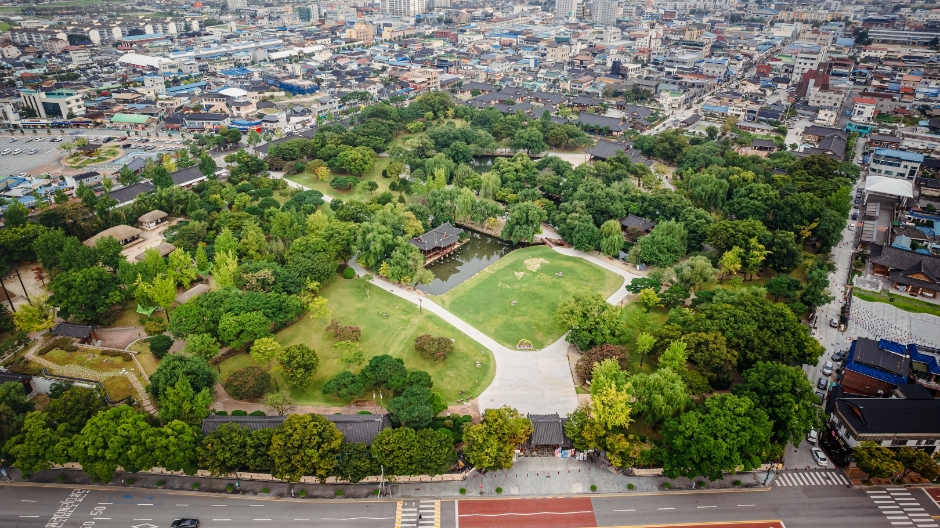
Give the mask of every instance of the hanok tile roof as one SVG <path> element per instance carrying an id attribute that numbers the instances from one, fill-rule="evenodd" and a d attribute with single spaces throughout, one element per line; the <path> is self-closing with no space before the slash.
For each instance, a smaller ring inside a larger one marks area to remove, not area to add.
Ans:
<path id="1" fill-rule="evenodd" d="M 109 197 L 117 201 L 118 204 L 126 203 L 135 199 L 138 195 L 151 192 L 155 190 L 155 188 L 151 183 L 142 182 L 125 187 L 112 191 L 108 195 Z"/>
<path id="2" fill-rule="evenodd" d="M 58 336 L 86 339 L 91 336 L 96 326 L 80 325 L 64 322 L 56 325 L 52 332 L 53 335 Z"/>
<path id="3" fill-rule="evenodd" d="M 657 224 L 657 223 L 646 218 L 637 216 L 631 213 L 627 217 L 620 220 L 620 224 L 625 228 L 635 228 L 644 231 L 652 230 Z"/>
<path id="4" fill-rule="evenodd" d="M 609 127 L 611 131 L 622 131 L 626 128 L 629 128 L 621 124 L 621 120 L 619 118 L 615 118 L 603 116 L 599 116 L 585 112 L 582 112 L 575 122 L 580 124 L 597 126 L 602 127 Z"/>
<path id="5" fill-rule="evenodd" d="M 564 433 L 564 424 L 566 420 L 556 413 L 543 415 L 529 414 L 526 416 L 532 421 L 533 427 L 533 432 L 528 442 L 530 446 L 548 446 L 571 447 L 571 440 Z"/>
<path id="6" fill-rule="evenodd" d="M 594 157 L 606 160 L 615 156 L 619 152 L 625 152 L 631 149 L 633 147 L 628 143 L 616 142 L 604 140 L 599 140 L 593 148 L 585 150 L 587 153 Z"/>
<path id="7" fill-rule="evenodd" d="M 230 423 L 235 423 L 252 431 L 263 429 L 276 428 L 285 420 L 286 416 L 210 416 L 202 420 L 202 429 L 203 435 L 207 435 L 216 431 L 221 424 Z"/>
<path id="8" fill-rule="evenodd" d="M 875 244 L 870 244 L 870 262 L 875 265 L 886 266 L 889 270 L 889 279 L 900 284 L 909 285 L 940 292 L 940 257 L 901 249 L 889 245 Z"/>
<path id="9" fill-rule="evenodd" d="M 180 186 L 189 184 L 189 183 L 204 177 L 199 168 L 198 165 L 174 172 L 170 175 L 175 185 Z"/>
<path id="10" fill-rule="evenodd" d="M 376 436 L 383 430 L 392 427 L 391 420 L 387 414 L 376 415 L 372 414 L 366 415 L 347 415 L 340 414 L 336 415 L 324 415 L 324 417 L 334 423 L 344 436 L 344 440 L 351 443 L 356 442 L 371 445 Z"/>
<path id="11" fill-rule="evenodd" d="M 463 230 L 453 226 L 447 222 L 429 231 L 410 240 L 410 243 L 414 245 L 423 251 L 427 251 L 439 248 L 447 247 L 457 242 Z"/>

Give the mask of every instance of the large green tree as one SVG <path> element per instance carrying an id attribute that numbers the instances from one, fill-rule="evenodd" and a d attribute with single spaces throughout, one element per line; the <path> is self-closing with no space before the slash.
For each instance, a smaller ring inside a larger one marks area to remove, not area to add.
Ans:
<path id="1" fill-rule="evenodd" d="M 506 469 L 512 466 L 514 450 L 526 441 L 533 432 L 533 426 L 530 420 L 511 407 L 505 406 L 498 409 L 488 409 L 484 411 L 481 423 L 467 427 L 463 436 L 465 444 L 464 452 L 467 459 L 471 464 L 481 470 Z"/>
<path id="2" fill-rule="evenodd" d="M 903 464 L 897 460 L 893 451 L 889 448 L 878 445 L 874 442 L 867 441 L 861 443 L 853 449 L 852 454 L 858 468 L 867 473 L 872 478 L 892 478 L 900 474 L 904 468 Z"/>
<path id="3" fill-rule="evenodd" d="M 194 391 L 188 379 L 181 373 L 174 386 L 166 388 L 159 401 L 159 419 L 166 424 L 175 420 L 179 420 L 192 426 L 197 426 L 201 424 L 202 420 L 208 416 L 210 412 L 209 408 L 212 404 L 212 395 L 209 388 L 203 388 L 198 393 Z"/>
<path id="4" fill-rule="evenodd" d="M 176 385 L 181 375 L 187 380 L 192 390 L 197 393 L 207 388 L 212 393 L 217 379 L 217 373 L 204 358 L 173 354 L 167 356 L 161 360 L 157 368 L 151 376 L 147 391 L 159 402 L 165 393 Z"/>
<path id="5" fill-rule="evenodd" d="M 72 270 L 58 274 L 49 285 L 49 289 L 53 294 L 49 301 L 53 305 L 59 307 L 59 316 L 65 319 L 73 317 L 80 322 L 104 321 L 113 307 L 124 300 L 124 294 L 119 288 L 117 278 L 98 265 L 86 268 Z"/>
<path id="6" fill-rule="evenodd" d="M 632 393 L 635 398 L 633 410 L 636 414 L 644 418 L 647 423 L 658 424 L 672 417 L 688 408 L 692 401 L 687 387 L 678 373 L 668 368 L 662 368 L 651 374 L 640 373 L 631 377 Z"/>
<path id="7" fill-rule="evenodd" d="M 569 332 L 567 337 L 568 341 L 575 344 L 582 350 L 587 350 L 595 345 L 607 343 L 612 344 L 620 343 L 623 337 L 624 329 L 621 308 L 609 304 L 600 295 L 592 294 L 577 295 L 561 304 L 556 313 L 556 320 Z"/>
<path id="8" fill-rule="evenodd" d="M 698 407 L 666 422 L 663 431 L 663 452 L 664 474 L 670 478 L 705 476 L 712 480 L 719 480 L 724 472 L 749 471 L 759 466 L 771 452 L 772 423 L 763 410 L 758 409 L 750 399 L 729 394 L 722 394 L 708 399 Z"/>
<path id="9" fill-rule="evenodd" d="M 388 407 L 388 412 L 404 425 L 413 428 L 420 429 L 428 426 L 436 415 L 435 408 L 435 396 L 429 388 L 418 385 L 409 385 L 400 395 L 396 394 L 390 401 Z"/>
<path id="10" fill-rule="evenodd" d="M 636 245 L 636 257 L 640 262 L 659 267 L 668 267 L 678 262 L 687 253 L 687 239 L 688 233 L 682 224 L 671 220 L 667 220 L 658 224 L 649 234 L 639 239 Z"/>
<path id="11" fill-rule="evenodd" d="M 504 226 L 500 236 L 505 239 L 510 240 L 514 243 L 525 241 L 531 243 L 535 235 L 541 232 L 541 223 L 547 220 L 547 214 L 544 209 L 533 202 L 523 202 L 510 206 L 509 210 L 510 216 Z"/>
<path id="12" fill-rule="evenodd" d="M 372 453 L 378 463 L 385 467 L 386 473 L 394 475 L 435 475 L 448 472 L 456 461 L 456 453 L 453 446 L 453 438 L 448 431 L 428 429 L 414 430 L 408 426 L 395 429 L 385 429 L 375 439 L 371 447 Z"/>
<path id="13" fill-rule="evenodd" d="M 197 455 L 200 467 L 208 470 L 212 476 L 227 476 L 233 474 L 247 463 L 247 446 L 249 434 L 247 429 L 238 423 L 224 423 L 211 433 L 205 436 L 197 450 Z"/>
<path id="14" fill-rule="evenodd" d="M 312 379 L 313 374 L 317 371 L 319 364 L 319 358 L 316 352 L 311 348 L 303 344 L 296 344 L 284 348 L 280 353 L 278 357 L 279 363 L 279 368 L 284 374 L 290 384 L 298 387 L 308 385 Z"/>
<path id="15" fill-rule="evenodd" d="M 333 473 L 337 463 L 337 456 L 344 437 L 334 423 L 319 415 L 289 415 L 275 431 L 271 439 L 270 454 L 273 461 L 272 476 L 292 482 L 297 482 L 305 475 L 315 476 L 322 482 Z"/>
<path id="16" fill-rule="evenodd" d="M 120 405 L 99 413 L 90 419 L 80 433 L 73 438 L 70 454 L 72 460 L 81 464 L 85 472 L 106 482 L 110 481 L 119 466 L 128 472 L 135 472 L 153 467 L 156 461 L 153 453 L 146 444 L 146 439 L 152 428 L 145 415 L 125 405 Z"/>
<path id="17" fill-rule="evenodd" d="M 734 394 L 750 398 L 757 406 L 765 412 L 773 423 L 774 440 L 782 444 L 790 442 L 797 447 L 810 429 L 820 430 L 826 420 L 813 387 L 800 367 L 784 365 L 776 362 L 759 362 L 743 373 L 745 382 L 734 387 Z"/>

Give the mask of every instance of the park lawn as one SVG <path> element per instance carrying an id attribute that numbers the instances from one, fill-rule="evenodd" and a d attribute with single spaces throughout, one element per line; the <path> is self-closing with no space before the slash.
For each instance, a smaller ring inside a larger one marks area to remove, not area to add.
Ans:
<path id="1" fill-rule="evenodd" d="M 940 316 L 940 305 L 912 298 L 908 295 L 899 295 L 890 293 L 862 291 L 858 289 L 853 289 L 853 295 L 863 300 L 870 302 L 878 302 L 891 304 L 899 309 L 909 312 L 916 313 L 923 313 Z"/>
<path id="2" fill-rule="evenodd" d="M 623 285 L 622 277 L 583 259 L 562 255 L 545 246 L 536 246 L 513 251 L 468 280 L 441 296 L 433 296 L 434 300 L 452 313 L 505 346 L 514 349 L 522 338 L 530 340 L 536 349 L 541 349 L 555 341 L 565 333 L 565 329 L 554 319 L 559 305 L 577 294 L 596 293 L 606 298 Z"/>
<path id="3" fill-rule="evenodd" d="M 139 352 L 136 356 L 139 363 L 149 378 L 158 367 L 160 360 L 149 351 L 149 343 L 142 341 L 137 341 L 129 346 L 129 350 Z"/>
<path id="4" fill-rule="evenodd" d="M 136 366 L 132 360 L 128 361 L 124 360 L 122 356 L 106 356 L 87 349 L 80 349 L 74 352 L 69 353 L 59 349 L 55 349 L 41 357 L 62 366 L 71 365 L 75 365 L 87 368 L 94 371 L 104 373 L 115 372 L 119 372 L 123 369 L 133 368 Z"/>
<path id="5" fill-rule="evenodd" d="M 345 201 L 356 200 L 365 202 L 387 190 L 392 178 L 382 178 L 381 173 L 392 161 L 391 157 L 384 156 L 378 158 L 372 170 L 357 178 L 360 183 L 351 190 L 341 190 L 330 187 L 330 182 L 336 174 L 331 174 L 326 181 L 320 181 L 313 175 L 306 172 L 283 177 L 289 180 L 319 191 L 326 195 Z M 371 193 L 361 187 L 362 182 L 375 181 L 379 186 L 377 190 Z"/>
<path id="6" fill-rule="evenodd" d="M 133 396 L 135 399 L 139 397 L 130 381 L 128 380 L 126 376 L 112 376 L 104 380 L 103 383 L 105 389 L 112 401 L 118 401 L 129 396 Z"/>
<path id="7" fill-rule="evenodd" d="M 403 359 L 406 368 L 428 371 L 434 383 L 434 390 L 442 395 L 448 404 L 454 404 L 457 400 L 477 396 L 491 383 L 495 373 L 495 361 L 489 351 L 435 315 L 427 312 L 419 313 L 417 306 L 360 279 L 348 279 L 336 278 L 320 291 L 329 301 L 330 317 L 318 320 L 306 317 L 277 334 L 276 338 L 283 346 L 303 343 L 315 349 L 319 357 L 319 367 L 310 385 L 300 388 L 288 387 L 272 362 L 271 371 L 281 389 L 288 388 L 294 402 L 300 405 L 342 406 L 350 402 L 322 393 L 322 386 L 344 368 L 332 347 L 335 339 L 324 331 L 331 317 L 346 325 L 360 326 L 362 332 L 360 341 L 365 359 L 363 366 L 373 356 L 386 354 Z M 455 352 L 441 362 L 426 360 L 413 349 L 414 340 L 423 333 L 438 337 L 449 337 L 455 340 Z M 220 380 L 225 380 L 235 370 L 249 366 L 269 367 L 255 363 L 248 354 L 239 354 L 220 363 Z M 362 366 L 355 366 L 350 369 L 357 374 Z M 371 390 L 361 397 L 371 400 Z M 388 313 L 388 318 L 383 318 L 382 313 Z M 482 364 L 477 369 L 476 361 Z"/>

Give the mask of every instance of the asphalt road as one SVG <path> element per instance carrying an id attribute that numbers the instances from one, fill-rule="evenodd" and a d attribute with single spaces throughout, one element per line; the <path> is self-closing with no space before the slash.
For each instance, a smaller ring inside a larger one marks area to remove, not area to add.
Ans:
<path id="1" fill-rule="evenodd" d="M 940 518 L 940 509 L 921 489 L 893 491 L 898 507 L 880 487 L 863 490 L 834 486 L 773 488 L 768 491 L 672 492 L 591 497 L 531 499 L 467 499 L 458 501 L 374 500 L 307 500 L 211 495 L 195 493 L 127 488 L 85 488 L 16 485 L 0 487 L 0 528 L 112 528 L 167 528 L 175 518 L 197 517 L 205 527 L 305 526 L 362 528 L 408 526 L 472 527 L 499 527 L 634 526 L 685 523 L 724 523 L 781 520 L 789 528 L 829 526 L 850 526 L 854 528 L 883 528 L 899 526 L 937 527 L 934 517 Z M 898 508 L 895 513 L 883 508 Z"/>

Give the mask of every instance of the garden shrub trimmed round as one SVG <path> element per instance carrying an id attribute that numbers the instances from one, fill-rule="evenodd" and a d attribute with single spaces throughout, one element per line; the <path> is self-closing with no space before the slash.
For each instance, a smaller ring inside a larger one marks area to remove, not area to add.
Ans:
<path id="1" fill-rule="evenodd" d="M 302 489 L 298 491 L 298 495 L 302 498 L 306 496 L 307 495 L 307 491 Z"/>
<path id="2" fill-rule="evenodd" d="M 261 489 L 261 493 L 264 494 L 268 494 L 270 490 L 269 489 L 268 487 L 264 487 Z"/>
<path id="3" fill-rule="evenodd" d="M 228 484 L 225 489 L 227 493 L 232 493 L 234 490 L 234 485 L 232 484 Z"/>
<path id="4" fill-rule="evenodd" d="M 248 400 L 258 398 L 262 396 L 270 389 L 271 383 L 271 378 L 269 374 L 260 368 L 255 366 L 251 366 L 236 371 L 226 379 L 224 386 L 225 390 L 231 397 L 241 400 Z"/>
<path id="5" fill-rule="evenodd" d="M 668 482 L 666 482 L 662 484 L 662 487 L 665 489 L 669 489 L 671 488 L 671 484 Z"/>
<path id="6" fill-rule="evenodd" d="M 498 494 L 502 494 L 503 490 L 501 487 L 497 487 L 495 490 L 496 493 Z"/>
<path id="7" fill-rule="evenodd" d="M 460 487 L 459 492 L 461 495 L 465 495 L 467 491 L 466 488 L 461 488 Z"/>
<path id="8" fill-rule="evenodd" d="M 172 338 L 164 334 L 160 334 L 150 338 L 149 347 L 152 354 L 158 358 L 162 359 L 169 351 L 173 344 Z"/>
<path id="9" fill-rule="evenodd" d="M 342 275 L 345 279 L 354 279 L 356 274 L 354 269 L 350 267 L 348 267 L 343 270 Z"/>
<path id="10" fill-rule="evenodd" d="M 231 412 L 231 416 L 248 416 L 248 412 L 244 410 L 234 410 Z"/>
<path id="11" fill-rule="evenodd" d="M 633 490 L 635 489 L 635 485 L 633 483 L 629 483 L 627 487 L 628 487 L 629 490 Z"/>
<path id="12" fill-rule="evenodd" d="M 592 484 L 590 487 L 590 488 L 592 492 L 596 492 L 597 490 L 597 486 Z"/>

